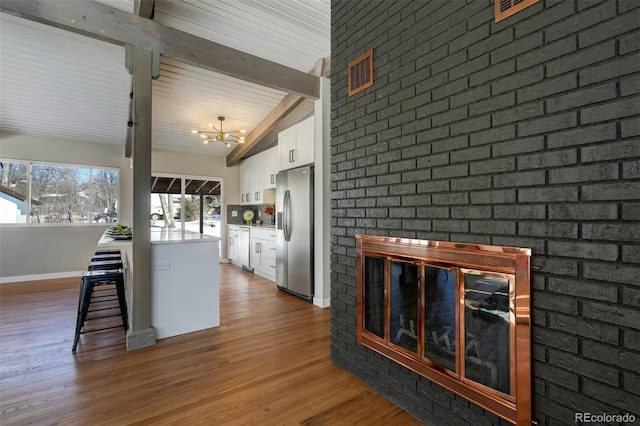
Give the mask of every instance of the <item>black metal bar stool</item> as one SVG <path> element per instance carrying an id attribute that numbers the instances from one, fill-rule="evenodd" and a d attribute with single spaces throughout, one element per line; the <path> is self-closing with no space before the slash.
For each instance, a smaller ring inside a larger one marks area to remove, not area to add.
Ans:
<path id="1" fill-rule="evenodd" d="M 101 254 L 92 256 L 91 262 L 92 261 L 98 261 L 117 260 L 121 260 L 121 255 L 119 254 Z"/>
<path id="2" fill-rule="evenodd" d="M 114 326 L 91 330 L 83 330 L 89 312 L 94 312 L 103 311 L 116 308 L 110 307 L 90 310 L 90 306 L 92 302 L 96 303 L 116 299 L 106 299 L 102 296 L 98 294 L 97 287 L 110 286 L 115 286 L 122 324 L 125 334 L 128 328 L 128 316 L 125 296 L 124 277 L 122 269 L 112 269 L 110 270 L 97 270 L 85 272 L 82 277 L 81 282 L 76 328 L 72 351 L 76 351 L 76 349 L 80 334 L 97 331 L 100 331 L 115 328 L 119 328 L 120 326 Z M 118 316 L 118 314 L 105 314 L 107 315 L 97 316 L 90 320 Z"/>
<path id="3" fill-rule="evenodd" d="M 110 254 L 114 254 L 121 255 L 121 251 L 118 249 L 99 249 L 93 254 L 97 255 Z"/>
<path id="4" fill-rule="evenodd" d="M 89 272 L 90 271 L 105 270 L 119 269 L 123 268 L 122 260 L 106 260 L 102 261 L 98 260 L 99 261 L 91 261 L 87 268 Z"/>

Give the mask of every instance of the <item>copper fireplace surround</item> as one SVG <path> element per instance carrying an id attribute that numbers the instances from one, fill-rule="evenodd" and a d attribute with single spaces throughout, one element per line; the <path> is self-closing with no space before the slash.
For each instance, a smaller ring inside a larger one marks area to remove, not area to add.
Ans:
<path id="1" fill-rule="evenodd" d="M 531 339 L 530 316 L 530 249 L 497 246 L 363 235 L 356 235 L 357 258 L 357 341 L 362 344 L 514 424 L 531 426 Z"/>

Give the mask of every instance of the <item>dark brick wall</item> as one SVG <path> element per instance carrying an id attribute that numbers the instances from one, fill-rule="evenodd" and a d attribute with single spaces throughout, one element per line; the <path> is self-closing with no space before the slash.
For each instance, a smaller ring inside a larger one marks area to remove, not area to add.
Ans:
<path id="1" fill-rule="evenodd" d="M 331 348 L 333 361 L 429 424 L 472 425 L 501 424 L 498 418 L 356 343 L 355 312 L 355 233 L 531 247 L 534 253 L 533 296 L 534 418 L 542 425 L 572 424 L 575 412 L 634 413 L 640 421 L 640 7 L 640 1 L 544 0 L 497 24 L 493 22 L 491 1 L 382 1 L 332 0 L 332 50 L 331 183 L 332 197 Z M 347 63 L 369 49 L 374 48 L 375 86 L 348 98 L 347 94 Z"/>

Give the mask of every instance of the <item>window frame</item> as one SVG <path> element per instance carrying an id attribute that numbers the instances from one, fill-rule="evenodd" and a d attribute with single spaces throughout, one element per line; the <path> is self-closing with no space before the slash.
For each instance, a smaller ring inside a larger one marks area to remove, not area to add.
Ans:
<path id="1" fill-rule="evenodd" d="M 82 164 L 63 163 L 48 161 L 27 160 L 1 157 L 0 162 L 11 163 L 20 163 L 26 165 L 26 178 L 27 184 L 25 198 L 26 222 L 22 223 L 8 223 L 0 222 L 0 227 L 26 227 L 30 226 L 41 227 L 80 226 L 105 226 L 105 223 L 96 222 L 92 218 L 86 222 L 40 223 L 32 222 L 32 203 L 33 199 L 32 192 L 32 180 L 33 166 L 48 166 L 64 168 L 70 168 L 88 171 L 89 195 L 89 213 L 91 216 L 93 212 L 94 194 L 94 174 L 95 170 L 100 170 L 115 171 L 117 175 L 116 202 L 116 221 L 107 223 L 118 223 L 120 215 L 120 202 L 121 168 L 119 167 Z"/>

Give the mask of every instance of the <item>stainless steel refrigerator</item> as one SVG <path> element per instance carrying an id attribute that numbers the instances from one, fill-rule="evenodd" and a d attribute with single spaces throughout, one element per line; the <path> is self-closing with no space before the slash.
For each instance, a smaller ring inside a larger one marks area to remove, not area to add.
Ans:
<path id="1" fill-rule="evenodd" d="M 309 166 L 281 172 L 276 177 L 276 283 L 279 288 L 311 301 L 313 295 L 314 285 L 313 278 L 314 274 L 313 233 L 313 168 Z"/>

